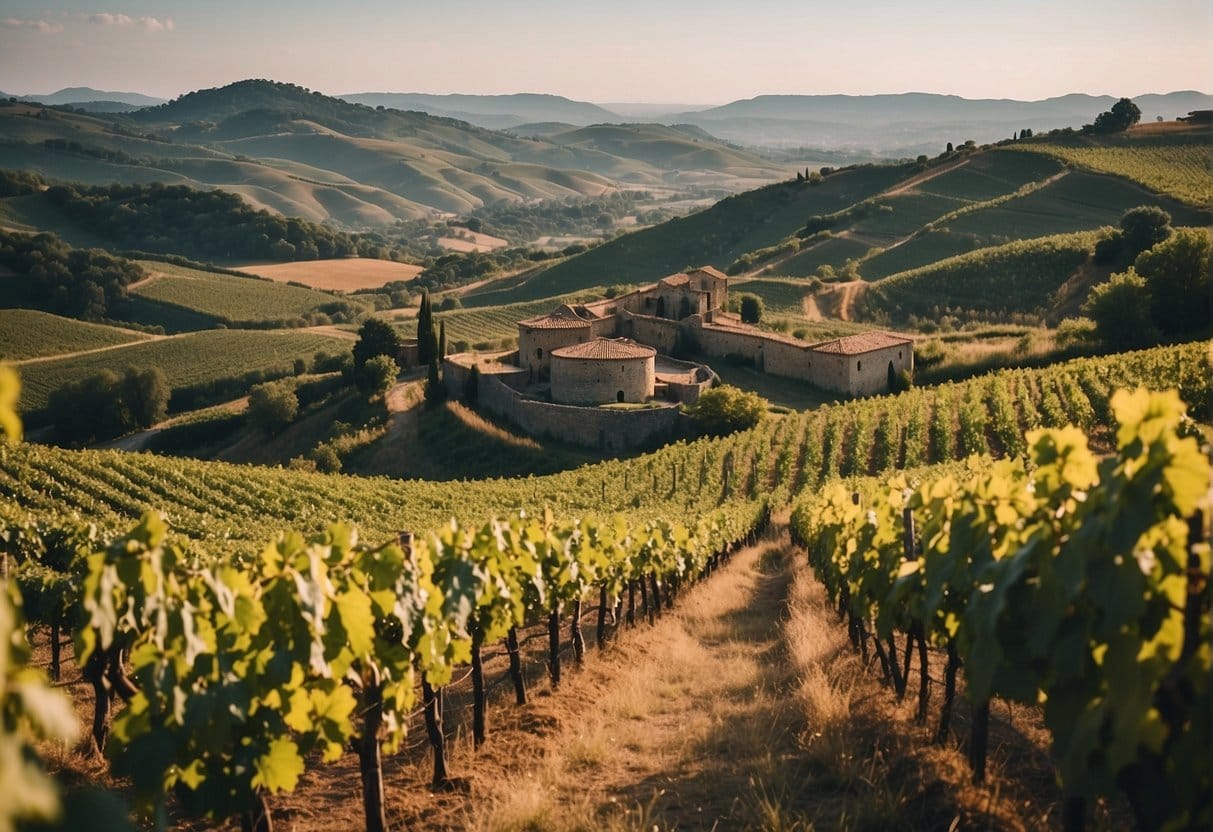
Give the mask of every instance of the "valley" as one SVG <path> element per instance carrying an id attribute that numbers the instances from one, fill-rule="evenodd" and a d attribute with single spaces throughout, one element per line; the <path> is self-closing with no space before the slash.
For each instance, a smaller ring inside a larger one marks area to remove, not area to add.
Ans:
<path id="1" fill-rule="evenodd" d="M 0 100 L 0 700 L 17 717 L 0 727 L 0 793 L 14 793 L 8 753 L 43 803 L 0 800 L 0 827 L 220 829 L 953 829 L 1197 828 L 1208 823 L 1209 579 L 1213 194 L 1207 95 L 1064 96 L 1035 101 L 932 95 L 766 95 L 628 122 L 607 106 L 555 94 L 323 93 L 291 83 L 251 79 L 159 100 L 71 87 L 43 100 Z M 171 35 L 162 19 L 105 16 L 88 25 Z"/>

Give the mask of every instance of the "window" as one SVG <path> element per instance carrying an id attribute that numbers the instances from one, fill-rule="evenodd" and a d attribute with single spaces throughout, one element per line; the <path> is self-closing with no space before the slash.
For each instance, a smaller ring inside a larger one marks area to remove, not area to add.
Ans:
<path id="1" fill-rule="evenodd" d="M 857 370 L 860 371 L 862 370 L 862 361 L 860 360 L 861 361 L 857 361 Z"/>
<path id="2" fill-rule="evenodd" d="M 537 348 L 536 351 L 536 358 L 541 359 L 542 359 L 542 356 L 543 352 L 542 348 Z"/>
<path id="3" fill-rule="evenodd" d="M 901 359 L 902 357 L 902 352 L 900 349 L 898 352 L 898 359 Z"/>

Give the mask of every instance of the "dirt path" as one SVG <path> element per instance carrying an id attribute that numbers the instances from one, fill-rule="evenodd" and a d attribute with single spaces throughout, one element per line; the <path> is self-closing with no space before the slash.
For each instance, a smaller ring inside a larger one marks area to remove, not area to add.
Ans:
<path id="1" fill-rule="evenodd" d="M 970 159 L 967 157 L 953 164 L 938 166 L 913 177 L 882 193 L 881 196 L 894 196 L 914 189 L 924 183 L 969 164 Z"/>
<path id="2" fill-rule="evenodd" d="M 175 335 L 156 335 L 148 333 L 134 333 L 143 336 L 137 340 L 124 343 L 93 348 L 72 352 L 26 359 L 10 362 L 12 364 L 18 366 L 27 365 L 72 358 L 85 355 L 123 349 L 152 341 L 181 337 L 190 333 L 183 333 Z"/>
<path id="3" fill-rule="evenodd" d="M 460 759 L 458 775 L 469 774 L 468 794 L 430 796 L 424 818 L 425 829 L 752 828 L 763 825 L 764 796 L 779 794 L 782 803 L 795 802 L 793 784 L 803 777 L 798 739 L 804 726 L 792 692 L 795 676 L 783 642 L 783 612 L 790 583 L 785 534 L 739 551 L 722 574 L 683 593 L 676 607 L 651 626 L 626 631 L 606 654 L 591 650 L 583 669 L 570 671 L 556 696 L 543 696 L 544 681 L 525 710 L 505 705 L 492 710 L 489 744 L 471 759 Z M 407 821 L 420 822 L 422 818 L 405 809 Z"/>

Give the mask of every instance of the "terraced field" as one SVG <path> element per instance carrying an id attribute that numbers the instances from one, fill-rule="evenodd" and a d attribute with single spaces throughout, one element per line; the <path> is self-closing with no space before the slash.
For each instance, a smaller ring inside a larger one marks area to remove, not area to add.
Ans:
<path id="1" fill-rule="evenodd" d="M 22 367 L 21 409 L 26 412 L 37 411 L 45 407 L 50 392 L 68 383 L 108 369 L 155 366 L 164 372 L 175 394 L 169 410 L 180 410 L 177 393 L 230 379 L 246 379 L 256 374 L 287 374 L 296 358 L 311 360 L 317 352 L 338 353 L 347 351 L 351 345 L 348 341 L 310 332 L 272 331 L 212 330 L 156 340 L 107 351 L 33 363 Z"/>
<path id="2" fill-rule="evenodd" d="M 17 309 L 1 309 L 0 314 L 0 360 L 15 361 L 66 354 L 146 340 L 147 336 L 134 331 L 79 321 L 35 310 Z"/>
<path id="3" fill-rule="evenodd" d="M 1131 133 L 1116 144 L 1095 146 L 1050 141 L 1019 145 L 1014 149 L 1053 156 L 1071 165 L 1097 172 L 1110 174 L 1131 180 L 1153 191 L 1169 195 L 1190 205 L 1207 208 L 1213 201 L 1213 173 L 1211 169 L 1209 136 L 1198 133 L 1192 136 L 1163 137 L 1136 139 Z"/>
<path id="4" fill-rule="evenodd" d="M 863 307 L 868 313 L 880 311 L 899 319 L 914 315 L 925 316 L 942 309 L 959 308 L 989 312 L 1032 312 L 1049 306 L 1050 298 L 1086 259 L 1100 234 L 1092 231 L 1020 241 L 950 257 L 920 268 L 899 273 L 871 285 L 863 296 Z"/>
<path id="5" fill-rule="evenodd" d="M 155 277 L 131 291 L 134 296 L 169 307 L 186 310 L 217 322 L 229 323 L 259 323 L 290 320 L 306 316 L 315 312 L 333 309 L 340 300 L 322 292 L 255 278 L 243 278 L 153 261 L 137 261 Z"/>

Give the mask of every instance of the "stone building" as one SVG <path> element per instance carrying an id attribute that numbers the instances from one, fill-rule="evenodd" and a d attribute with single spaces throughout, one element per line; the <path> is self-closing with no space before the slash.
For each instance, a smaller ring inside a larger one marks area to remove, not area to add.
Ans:
<path id="1" fill-rule="evenodd" d="M 625 339 L 596 338 L 592 341 L 556 349 L 551 352 L 550 364 L 551 396 L 554 402 L 565 404 L 595 405 L 614 402 L 643 403 L 654 396 L 656 349 Z"/>
<path id="2" fill-rule="evenodd" d="M 871 331 L 857 334 L 811 346 L 810 379 L 820 387 L 847 392 L 853 395 L 868 395 L 885 392 L 890 388 L 890 380 L 903 370 L 913 372 L 913 342 L 910 338 L 881 331 Z"/>
<path id="3" fill-rule="evenodd" d="M 899 371 L 913 369 L 912 339 L 888 332 L 868 332 L 817 344 L 758 329 L 724 311 L 728 295 L 728 277 L 710 266 L 664 277 L 656 283 L 616 298 L 583 305 L 562 305 L 549 314 L 519 322 L 519 366 L 528 370 L 528 378 L 537 382 L 550 378 L 553 351 L 602 338 L 629 338 L 667 355 L 686 349 L 709 355 L 745 359 L 758 369 L 771 374 L 804 380 L 825 389 L 852 395 L 868 395 L 886 391 Z"/>

